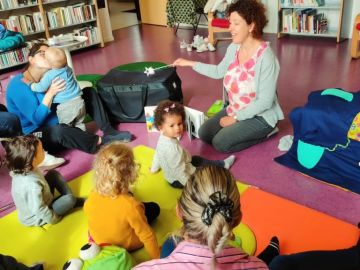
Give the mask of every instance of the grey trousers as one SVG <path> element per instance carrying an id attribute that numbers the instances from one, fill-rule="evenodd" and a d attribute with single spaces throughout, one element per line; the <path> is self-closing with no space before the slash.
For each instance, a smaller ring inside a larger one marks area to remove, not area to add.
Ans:
<path id="1" fill-rule="evenodd" d="M 224 128 L 220 126 L 220 119 L 225 116 L 227 116 L 225 109 L 208 120 L 200 127 L 199 132 L 200 139 L 205 142 L 212 145 L 217 151 L 225 153 L 237 152 L 259 143 L 267 139 L 267 136 L 274 128 L 265 121 L 263 117 L 255 116 L 254 118 L 236 122 L 232 125 L 228 126 Z"/>
<path id="2" fill-rule="evenodd" d="M 66 124 L 73 127 L 77 127 L 85 131 L 86 130 L 85 125 L 83 122 L 85 118 L 86 114 L 85 103 L 82 97 L 80 96 L 60 104 L 57 107 L 57 113 L 58 119 L 60 124 Z"/>
<path id="3" fill-rule="evenodd" d="M 51 207 L 57 215 L 62 216 L 74 208 L 76 203 L 76 199 L 67 183 L 61 174 L 55 170 L 50 170 L 45 176 L 45 178 L 49 185 L 51 193 L 54 194 L 56 189 L 59 192 L 60 196 L 58 197 L 52 202 Z"/>

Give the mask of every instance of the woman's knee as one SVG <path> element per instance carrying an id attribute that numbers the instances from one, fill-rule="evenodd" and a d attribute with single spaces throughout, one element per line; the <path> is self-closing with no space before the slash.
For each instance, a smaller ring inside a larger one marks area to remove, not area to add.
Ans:
<path id="1" fill-rule="evenodd" d="M 205 123 L 199 128 L 198 132 L 199 138 L 203 141 L 209 144 L 211 144 L 213 137 L 211 128 L 206 124 L 208 123 Z"/>
<path id="2" fill-rule="evenodd" d="M 63 124 L 58 124 L 58 125 L 51 127 L 50 133 L 51 137 L 56 138 L 58 141 L 58 139 L 63 137 L 65 130 L 67 126 Z"/>
<path id="3" fill-rule="evenodd" d="M 224 136 L 218 136 L 221 134 L 217 134 L 212 140 L 211 144 L 212 144 L 215 149 L 219 152 L 223 153 L 227 153 L 232 152 L 231 145 L 230 143 L 229 145 L 229 140 L 225 138 L 222 137 Z"/>
<path id="4" fill-rule="evenodd" d="M 21 134 L 21 125 L 19 119 L 16 115 L 6 112 L 0 112 L 0 119 L 1 121 L 0 126 L 0 130 L 1 136 L 16 136 Z"/>

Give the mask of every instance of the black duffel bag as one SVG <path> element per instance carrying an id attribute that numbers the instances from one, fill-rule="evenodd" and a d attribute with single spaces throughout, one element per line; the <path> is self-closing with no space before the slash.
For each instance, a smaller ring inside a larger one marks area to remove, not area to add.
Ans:
<path id="1" fill-rule="evenodd" d="M 168 99 L 175 101 L 182 102 L 183 98 L 181 86 L 181 81 L 174 67 L 167 68 L 156 70 L 154 75 L 148 76 L 141 72 L 122 71 L 113 69 L 97 82 L 97 87 L 99 95 L 105 107 L 112 122 L 145 122 L 144 110 L 144 106 L 156 106 L 160 101 Z"/>

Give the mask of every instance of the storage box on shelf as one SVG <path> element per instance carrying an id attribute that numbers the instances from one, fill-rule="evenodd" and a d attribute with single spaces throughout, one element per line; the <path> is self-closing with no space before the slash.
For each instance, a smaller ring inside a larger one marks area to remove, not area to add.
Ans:
<path id="1" fill-rule="evenodd" d="M 286 34 L 291 35 L 298 35 L 320 37 L 334 37 L 338 43 L 342 40 L 342 24 L 344 5 L 344 0 L 278 0 L 278 15 L 279 13 L 278 37 L 281 37 Z"/>
<path id="2" fill-rule="evenodd" d="M 97 4 L 96 0 L 83 0 L 75 3 L 70 0 L 45 0 L 41 1 L 29 0 L 0 0 L 0 22 L 9 30 L 22 33 L 27 41 L 35 40 L 41 38 L 47 39 L 55 35 L 70 33 L 88 37 L 88 41 L 83 44 L 72 49 L 74 50 L 95 45 L 104 46 Z M 27 54 L 25 53 L 26 49 L 22 48 L 8 52 L 4 52 L 0 54 L 4 61 L 1 62 L 0 69 L 9 68 L 26 63 Z M 25 59 L 21 57 L 14 57 L 21 54 Z M 11 59 L 11 61 L 5 61 Z"/>

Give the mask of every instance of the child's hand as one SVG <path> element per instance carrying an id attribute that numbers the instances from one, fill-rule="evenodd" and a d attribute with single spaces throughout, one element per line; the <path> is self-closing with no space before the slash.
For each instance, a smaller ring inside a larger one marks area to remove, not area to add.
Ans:
<path id="1" fill-rule="evenodd" d="M 51 84 L 50 89 L 49 87 L 48 92 L 50 92 L 54 94 L 55 95 L 59 92 L 65 90 L 66 84 L 64 80 L 59 78 L 60 77 L 58 77 L 54 79 Z"/>

